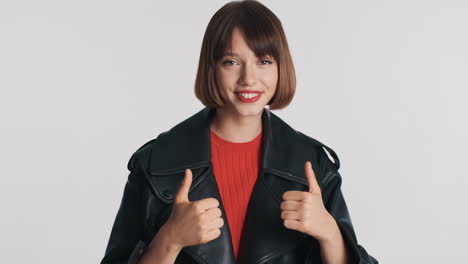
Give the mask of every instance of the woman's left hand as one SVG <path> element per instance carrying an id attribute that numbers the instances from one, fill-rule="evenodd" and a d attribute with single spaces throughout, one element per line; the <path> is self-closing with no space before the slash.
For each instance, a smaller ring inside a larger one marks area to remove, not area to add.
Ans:
<path id="1" fill-rule="evenodd" d="M 305 164 L 305 172 L 309 186 L 309 192 L 299 191 L 290 191 L 284 192 L 282 197 L 284 201 L 281 204 L 281 218 L 284 220 L 283 223 L 286 228 L 296 230 L 307 234 L 314 237 L 320 241 L 326 239 L 336 231 L 336 223 L 334 217 L 328 212 L 323 203 L 321 191 L 314 173 L 310 162 L 308 160 Z"/>

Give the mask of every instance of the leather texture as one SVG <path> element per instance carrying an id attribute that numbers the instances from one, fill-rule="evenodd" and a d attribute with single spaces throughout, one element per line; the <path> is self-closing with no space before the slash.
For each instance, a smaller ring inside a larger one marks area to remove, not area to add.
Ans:
<path id="1" fill-rule="evenodd" d="M 162 133 L 139 148 L 131 157 L 127 165 L 130 172 L 125 186 L 121 203 L 114 222 L 104 256 L 100 264 L 137 263 L 154 236 L 169 217 L 175 196 L 183 178 L 185 169 L 190 168 L 193 174 L 193 179 L 189 194 L 190 202 L 210 197 L 218 199 L 224 222 L 220 237 L 203 244 L 184 247 L 176 259 L 175 264 L 235 264 L 229 225 L 211 164 L 210 135 L 210 122 L 215 112 L 214 108 L 205 107 L 169 130 Z M 296 263 L 305 264 L 322 263 L 320 256 L 320 245 L 315 238 L 301 232 L 284 227 L 280 207 L 283 193 L 290 190 L 309 191 L 304 169 L 304 163 L 310 160 L 321 190 L 324 205 L 337 222 L 349 253 L 350 263 L 365 264 L 377 264 L 378 260 L 368 254 L 362 245 L 358 244 L 351 220 L 341 189 L 342 178 L 338 171 L 340 164 L 338 157 L 332 149 L 313 138 L 295 130 L 265 107 L 262 114 L 262 154 L 258 177 L 253 189 L 247 210 L 239 251 L 239 264 L 273 264 Z"/>

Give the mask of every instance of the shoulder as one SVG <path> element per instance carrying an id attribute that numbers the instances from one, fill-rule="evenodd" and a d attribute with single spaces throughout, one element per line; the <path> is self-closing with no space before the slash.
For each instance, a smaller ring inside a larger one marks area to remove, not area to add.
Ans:
<path id="1" fill-rule="evenodd" d="M 327 145 L 318 140 L 299 131 L 296 131 L 301 139 L 308 144 L 318 152 L 322 158 L 327 160 L 328 162 L 332 162 L 336 170 L 338 170 L 340 166 L 340 161 L 338 156 L 336 152 L 327 144 Z"/>
<path id="2" fill-rule="evenodd" d="M 152 148 L 156 143 L 159 137 L 160 136 L 157 137 L 152 139 L 144 143 L 144 144 L 137 148 L 137 150 L 133 152 L 127 164 L 127 167 L 129 171 L 131 171 L 138 167 L 139 168 L 146 168 L 147 166 L 147 162 L 145 161 L 148 161 L 151 154 L 151 150 Z"/>
<path id="3" fill-rule="evenodd" d="M 317 167 L 318 171 L 314 171 L 317 177 L 320 177 L 320 182 L 321 186 L 327 185 L 331 182 L 341 181 L 341 176 L 338 171 L 340 167 L 340 161 L 337 154 L 332 148 L 313 137 L 307 135 L 297 130 L 298 137 L 304 142 L 308 149 L 312 149 L 313 153 L 312 155 L 315 156 L 315 162 L 317 162 Z"/>
<path id="4" fill-rule="evenodd" d="M 190 131 L 191 120 L 193 119 L 193 116 L 181 121 L 169 129 L 162 132 L 152 139 L 148 140 L 135 150 L 128 162 L 127 166 L 129 170 L 134 169 L 138 167 L 144 170 L 148 169 L 152 154 L 153 154 L 154 150 L 163 149 L 161 150 L 168 149 L 172 146 L 178 142 L 175 142 L 184 138 L 180 136 L 181 132 L 186 131 Z"/>
<path id="5" fill-rule="evenodd" d="M 340 161 L 338 156 L 336 152 L 330 147 L 328 143 L 326 144 L 322 141 L 317 139 L 317 137 L 313 137 L 302 132 L 290 126 L 287 122 L 283 120 L 278 116 L 272 113 L 272 124 L 275 128 L 274 129 L 276 135 L 285 135 L 286 138 L 293 139 L 287 144 L 293 144 L 292 148 L 304 150 L 308 152 L 312 151 L 314 156 L 318 158 L 323 165 L 325 165 L 331 169 L 338 170 L 340 166 Z"/>

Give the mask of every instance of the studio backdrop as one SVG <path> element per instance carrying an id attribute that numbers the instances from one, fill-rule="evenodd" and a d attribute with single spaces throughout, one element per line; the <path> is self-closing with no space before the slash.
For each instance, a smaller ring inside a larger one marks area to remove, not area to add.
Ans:
<path id="1" fill-rule="evenodd" d="M 128 176 L 127 161 L 138 147 L 204 107 L 194 96 L 194 81 L 204 31 L 210 18 L 226 1 L 39 1 L 0 1 L 0 165 L 1 173 L 0 196 L 0 258 L 2 263 L 98 263 L 103 255 Z M 342 189 L 359 242 L 382 263 L 461 263 L 467 259 L 468 231 L 467 158 L 468 112 L 468 5 L 466 1 L 445 0 L 343 1 L 261 1 L 281 19 L 293 58 L 297 76 L 296 94 L 290 107 L 273 112 L 300 132 L 317 139 L 335 150 L 341 161 Z"/>

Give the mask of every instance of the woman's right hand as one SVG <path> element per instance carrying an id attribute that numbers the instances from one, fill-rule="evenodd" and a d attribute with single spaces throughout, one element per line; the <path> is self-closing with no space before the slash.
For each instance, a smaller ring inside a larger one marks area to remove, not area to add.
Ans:
<path id="1" fill-rule="evenodd" d="M 218 200 L 214 198 L 208 198 L 192 202 L 187 198 L 192 181 L 192 173 L 190 169 L 186 169 L 183 181 L 175 198 L 170 217 L 169 218 L 164 225 L 169 229 L 173 243 L 181 248 L 194 245 L 206 243 L 220 236 L 221 232 L 220 228 L 224 225 L 223 217 L 222 219 Z"/>

